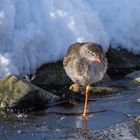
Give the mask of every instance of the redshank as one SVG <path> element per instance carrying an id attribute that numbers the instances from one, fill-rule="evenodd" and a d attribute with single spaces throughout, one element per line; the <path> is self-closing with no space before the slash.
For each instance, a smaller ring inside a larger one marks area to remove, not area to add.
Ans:
<path id="1" fill-rule="evenodd" d="M 77 92 L 79 91 L 79 86 L 81 86 L 86 89 L 86 86 L 89 91 L 89 83 L 92 84 L 93 84 L 101 80 L 102 80 L 103 77 L 107 69 L 107 59 L 101 45 L 95 43 L 89 42 L 86 42 L 82 43 L 76 43 L 71 45 L 68 50 L 64 58 L 63 63 L 64 68 L 67 74 L 74 83 L 74 84 L 70 86 L 70 90 Z M 85 100 L 85 104 L 83 116 L 84 118 L 86 115 L 86 102 Z M 87 94 L 86 96 L 86 101 L 88 97 L 88 96 Z M 88 94 L 88 91 L 85 93 Z"/>

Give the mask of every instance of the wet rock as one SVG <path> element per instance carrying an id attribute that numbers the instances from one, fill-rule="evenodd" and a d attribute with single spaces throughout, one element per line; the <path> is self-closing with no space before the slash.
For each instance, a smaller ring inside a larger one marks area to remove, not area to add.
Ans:
<path id="1" fill-rule="evenodd" d="M 131 72 L 135 70 L 136 70 L 140 69 L 140 54 L 135 54 L 131 52 L 130 52 L 127 50 L 120 47 L 119 47 L 115 49 L 110 47 L 106 54 L 108 61 L 108 72 L 109 76 L 114 77 L 112 78 L 122 77 Z"/>
<path id="2" fill-rule="evenodd" d="M 135 126 L 134 124 L 135 130 L 135 132 L 138 137 L 140 137 L 140 116 L 138 116 L 135 120 Z"/>
<path id="3" fill-rule="evenodd" d="M 90 94 L 93 95 L 91 94 L 96 95 L 104 95 L 111 94 L 115 93 L 119 91 L 117 88 L 105 87 L 91 87 L 90 90 Z"/>
<path id="4" fill-rule="evenodd" d="M 135 54 L 131 52 L 130 52 L 127 50 L 120 47 L 116 48 L 117 49 L 113 48 L 110 47 L 107 53 L 106 53 L 109 64 L 109 67 L 118 68 L 131 68 L 140 67 L 140 60 L 139 62 L 140 58 L 140 54 Z"/>
<path id="5" fill-rule="evenodd" d="M 111 94 L 117 93 L 119 90 L 120 89 L 112 87 L 98 86 L 90 86 L 90 91 L 88 92 L 90 92 L 89 96 L 92 97 L 94 96 L 95 98 L 96 96 L 99 97 Z M 73 93 L 80 93 L 78 94 L 80 98 L 81 93 L 83 95 L 85 95 L 86 89 L 80 86 L 79 85 L 79 89 L 77 91 L 73 90 L 70 91 Z"/>
<path id="6" fill-rule="evenodd" d="M 126 74 L 126 78 L 132 79 L 133 80 L 137 82 L 138 83 L 140 83 L 140 71 L 135 71 L 131 73 L 130 72 L 127 76 Z"/>
<path id="7" fill-rule="evenodd" d="M 57 96 L 42 89 L 25 80 L 19 78 L 19 77 L 12 75 L 13 76 L 9 76 L 2 80 L 0 80 L 0 108 L 16 108 L 16 109 L 20 108 L 37 107 L 42 106 L 42 105 L 53 101 L 59 98 Z"/>

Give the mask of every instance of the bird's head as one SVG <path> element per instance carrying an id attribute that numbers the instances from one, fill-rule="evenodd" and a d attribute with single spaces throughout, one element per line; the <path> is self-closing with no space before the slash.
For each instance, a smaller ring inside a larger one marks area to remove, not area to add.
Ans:
<path id="1" fill-rule="evenodd" d="M 83 44 L 85 45 L 81 46 L 80 53 L 81 57 L 83 57 L 91 61 L 97 62 L 101 63 L 103 60 L 105 56 L 104 57 L 104 53 L 101 46 L 97 44 L 93 43 L 86 43 L 88 44 Z"/>

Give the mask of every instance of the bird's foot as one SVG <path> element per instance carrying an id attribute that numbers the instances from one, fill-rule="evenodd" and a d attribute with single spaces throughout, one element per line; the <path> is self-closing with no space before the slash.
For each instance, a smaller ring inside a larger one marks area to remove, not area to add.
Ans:
<path id="1" fill-rule="evenodd" d="M 82 114 L 83 119 L 86 119 L 87 121 L 87 116 L 84 114 Z"/>
<path id="2" fill-rule="evenodd" d="M 80 87 L 79 84 L 75 83 L 76 84 L 72 84 L 69 88 L 70 91 L 75 92 L 79 92 L 80 91 Z"/>

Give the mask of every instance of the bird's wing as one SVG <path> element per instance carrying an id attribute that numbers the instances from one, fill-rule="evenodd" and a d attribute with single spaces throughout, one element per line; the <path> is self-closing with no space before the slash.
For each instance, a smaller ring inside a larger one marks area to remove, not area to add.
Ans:
<path id="1" fill-rule="evenodd" d="M 75 56 L 79 54 L 79 50 L 81 45 L 81 43 L 74 43 L 76 44 L 72 44 L 68 49 L 67 53 L 64 58 L 63 61 L 63 65 L 64 67 L 67 66 L 67 65 L 71 60 L 76 58 L 78 56 Z"/>
<path id="2" fill-rule="evenodd" d="M 63 62 L 63 66 L 65 67 L 69 62 L 69 60 L 70 62 L 72 58 L 69 54 L 68 56 L 65 56 Z"/>

